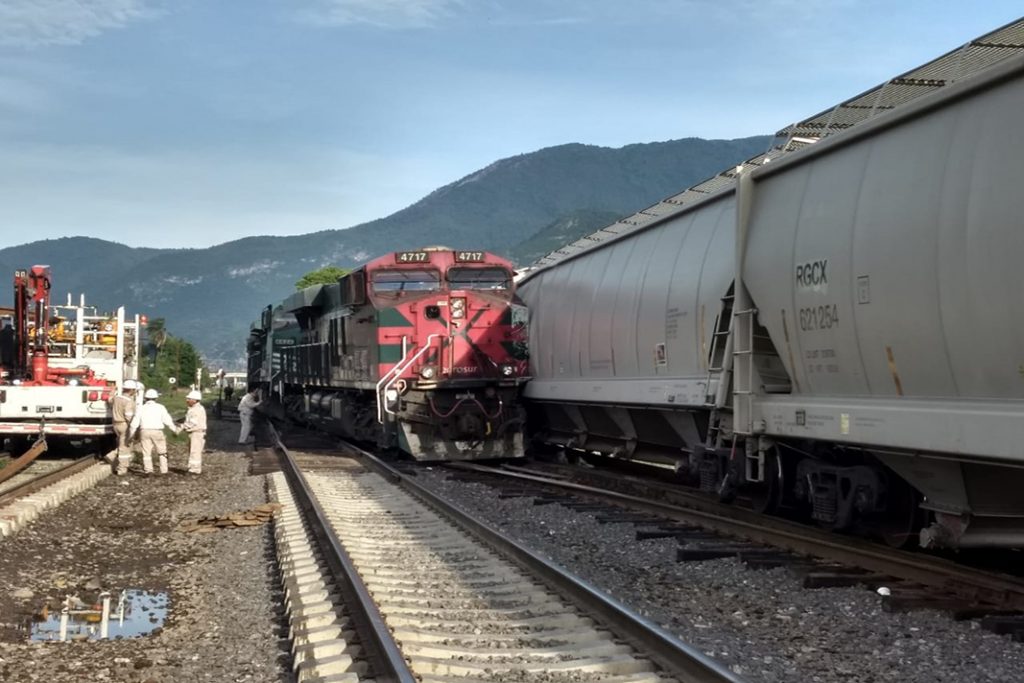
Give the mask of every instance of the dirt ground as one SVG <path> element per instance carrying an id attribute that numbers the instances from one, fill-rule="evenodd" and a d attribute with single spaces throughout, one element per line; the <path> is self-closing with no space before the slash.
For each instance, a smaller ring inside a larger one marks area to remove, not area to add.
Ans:
<path id="1" fill-rule="evenodd" d="M 236 444 L 238 423 L 213 420 L 212 411 L 202 476 L 185 473 L 186 456 L 184 441 L 170 441 L 171 474 L 146 476 L 137 470 L 125 477 L 112 476 L 44 515 L 14 536 L 0 540 L 0 680 L 5 681 L 235 681 L 291 681 L 273 553 L 271 526 L 267 524 L 219 529 L 209 533 L 189 533 L 178 529 L 183 521 L 251 509 L 267 501 L 265 476 L 249 474 L 249 452 Z M 59 612 L 68 594 L 91 606 L 104 589 L 118 596 L 124 588 L 167 595 L 169 606 L 166 622 L 149 635 L 118 640 L 67 642 L 29 642 L 32 625 Z"/>

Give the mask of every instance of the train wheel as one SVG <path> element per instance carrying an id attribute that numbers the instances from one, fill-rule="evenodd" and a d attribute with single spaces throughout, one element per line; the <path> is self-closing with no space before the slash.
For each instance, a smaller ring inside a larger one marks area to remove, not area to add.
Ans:
<path id="1" fill-rule="evenodd" d="M 885 515 L 882 519 L 878 529 L 882 538 L 889 547 L 900 548 L 906 546 L 918 537 L 920 514 L 918 495 L 914 489 L 900 479 L 891 478 L 889 484 L 888 503 Z"/>
<path id="2" fill-rule="evenodd" d="M 777 511 L 781 500 L 784 487 L 784 476 L 780 459 L 775 452 L 765 454 L 765 464 L 764 481 L 753 486 L 750 491 L 750 497 L 752 509 L 759 514 L 770 514 Z"/>

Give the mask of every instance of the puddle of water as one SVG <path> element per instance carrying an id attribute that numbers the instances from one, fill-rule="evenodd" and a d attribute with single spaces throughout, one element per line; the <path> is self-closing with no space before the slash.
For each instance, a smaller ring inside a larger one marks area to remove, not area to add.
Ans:
<path id="1" fill-rule="evenodd" d="M 73 596 L 55 608 L 45 608 L 33 617 L 29 637 L 31 641 L 76 641 L 141 637 L 164 625 L 169 608 L 169 600 L 166 592 L 151 592 L 133 589 L 127 589 L 121 592 L 109 594 L 106 619 L 104 615 L 103 595 L 98 596 L 94 603 L 85 603 Z"/>

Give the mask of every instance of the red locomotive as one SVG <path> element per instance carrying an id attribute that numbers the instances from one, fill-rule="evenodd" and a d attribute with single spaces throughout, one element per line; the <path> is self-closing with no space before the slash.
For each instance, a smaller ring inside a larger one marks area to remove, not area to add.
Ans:
<path id="1" fill-rule="evenodd" d="M 527 379 L 527 312 L 516 296 L 511 263 L 490 253 L 436 247 L 386 254 L 351 272 L 334 284 L 309 287 L 284 300 L 282 314 L 293 314 L 300 333 L 296 345 L 274 344 L 273 337 L 287 335 L 287 325 L 279 325 L 269 334 L 254 334 L 271 346 L 265 356 L 279 353 L 279 371 L 268 380 L 288 410 L 331 431 L 385 447 L 396 446 L 420 461 L 521 457 L 523 416 L 518 390 Z"/>

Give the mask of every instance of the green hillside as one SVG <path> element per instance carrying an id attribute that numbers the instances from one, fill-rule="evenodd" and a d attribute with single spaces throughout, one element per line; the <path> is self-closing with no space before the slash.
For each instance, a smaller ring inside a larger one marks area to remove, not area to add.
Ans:
<path id="1" fill-rule="evenodd" d="M 604 227 L 622 218 L 624 214 L 608 211 L 581 209 L 552 222 L 508 252 L 508 256 L 520 266 L 527 266 L 560 247 L 575 241 Z"/>
<path id="2" fill-rule="evenodd" d="M 0 249 L 0 273 L 41 262 L 53 265 L 56 293 L 85 291 L 89 300 L 107 307 L 123 304 L 133 311 L 166 318 L 169 332 L 195 343 L 213 365 L 240 368 L 244 363 L 244 341 L 249 325 L 265 304 L 284 298 L 302 274 L 326 265 L 353 267 L 383 253 L 431 244 L 496 251 L 513 257 L 523 266 L 555 247 L 638 210 L 765 150 L 771 138 L 756 137 L 733 140 L 690 139 L 631 145 L 616 149 L 576 144 L 558 146 L 502 160 L 435 191 L 414 204 L 387 217 L 344 230 L 330 230 L 288 237 L 254 236 L 204 249 L 163 250 L 137 249 L 85 237 L 50 240 Z M 0 305 L 10 298 L 9 288 L 0 288 Z"/>

